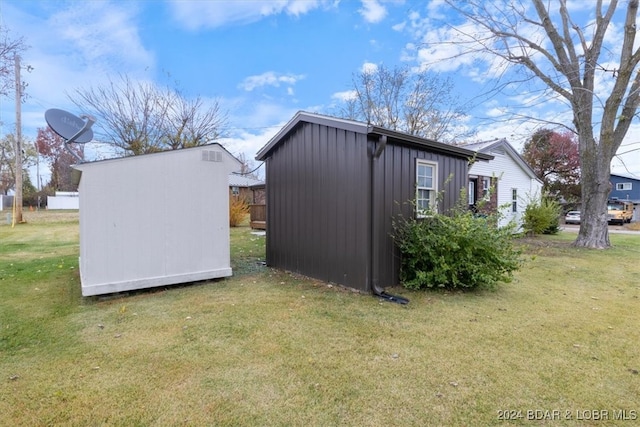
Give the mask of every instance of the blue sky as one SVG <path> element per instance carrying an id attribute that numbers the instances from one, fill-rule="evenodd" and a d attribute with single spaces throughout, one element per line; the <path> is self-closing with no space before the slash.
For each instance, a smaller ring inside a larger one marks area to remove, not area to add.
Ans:
<path id="1" fill-rule="evenodd" d="M 23 65 L 33 66 L 32 72 L 23 71 L 29 97 L 23 105 L 23 135 L 34 140 L 37 127 L 45 127 L 44 110 L 58 108 L 81 114 L 66 96 L 75 90 L 102 84 L 122 72 L 136 79 L 153 81 L 162 85 L 175 81 L 187 96 L 199 96 L 206 100 L 217 100 L 229 118 L 223 145 L 234 154 L 243 153 L 250 158 L 299 110 L 332 114 L 351 87 L 352 75 L 367 67 L 383 64 L 389 68 L 402 65 L 419 68 L 425 66 L 454 80 L 456 93 L 462 101 L 473 101 L 468 120 L 459 124 L 477 132 L 470 142 L 506 137 L 518 150 L 539 124 L 487 119 L 497 117 L 511 106 L 529 102 L 528 114 L 571 122 L 569 111 L 561 102 L 539 104 L 531 96 L 535 91 L 483 99 L 477 97 L 493 85 L 491 70 L 495 70 L 489 58 L 451 58 L 453 47 L 426 45 L 426 41 L 446 37 L 452 25 L 464 24 L 450 18 L 442 1 L 363 0 L 163 1 L 64 1 L 0 0 L 0 20 L 15 35 L 23 35 L 30 47 L 23 55 Z M 640 174 L 640 152 L 636 150 L 613 161 L 612 172 Z M 14 103 L 3 98 L 0 110 L 1 134 L 13 132 L 15 125 Z M 639 126 L 634 125 L 620 152 L 640 148 Z M 589 1 L 569 2 L 569 6 L 588 17 Z M 95 157 L 110 157 L 111 150 L 90 142 Z M 610 43 L 619 44 L 619 32 L 613 31 Z"/>

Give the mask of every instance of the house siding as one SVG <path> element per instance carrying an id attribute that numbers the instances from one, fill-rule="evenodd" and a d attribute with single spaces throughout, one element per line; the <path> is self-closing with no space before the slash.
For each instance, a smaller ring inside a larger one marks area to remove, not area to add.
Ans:
<path id="1" fill-rule="evenodd" d="M 622 176 L 611 174 L 610 179 L 612 185 L 612 189 L 609 198 L 615 198 L 623 200 L 640 201 L 640 179 L 636 179 L 629 177 Z M 631 190 L 616 190 L 616 184 L 620 183 L 631 183 L 632 187 Z"/>
<path id="2" fill-rule="evenodd" d="M 609 197 L 611 199 L 616 198 L 622 200 L 628 200 L 634 203 L 634 209 L 632 221 L 640 221 L 640 179 L 622 175 L 610 174 L 610 180 L 612 187 Z M 631 190 L 616 190 L 616 183 L 631 183 Z"/>
<path id="3" fill-rule="evenodd" d="M 520 227 L 522 223 L 523 214 L 530 200 L 541 195 L 542 185 L 537 179 L 533 178 L 522 169 L 515 160 L 511 158 L 507 152 L 502 149 L 490 152 L 494 156 L 494 160 L 487 162 L 477 162 L 472 165 L 469 170 L 469 175 L 487 176 L 489 177 L 494 176 L 498 179 L 497 186 L 497 204 L 502 215 L 499 225 L 504 226 L 513 220 Z M 512 191 L 515 187 L 518 191 L 518 207 L 517 212 L 512 212 L 511 206 L 512 198 Z"/>

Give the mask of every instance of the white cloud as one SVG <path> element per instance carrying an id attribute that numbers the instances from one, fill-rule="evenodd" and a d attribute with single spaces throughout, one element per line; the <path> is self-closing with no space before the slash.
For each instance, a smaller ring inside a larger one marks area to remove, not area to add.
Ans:
<path id="1" fill-rule="evenodd" d="M 361 72 L 364 73 L 373 73 L 377 71 L 378 67 L 378 65 L 374 63 L 369 62 L 365 62 L 362 66 L 361 68 Z"/>
<path id="2" fill-rule="evenodd" d="M 269 71 L 262 74 L 247 77 L 237 86 L 246 91 L 252 91 L 257 88 L 267 86 L 279 87 L 281 85 L 294 85 L 299 81 L 306 77 L 303 75 L 285 74 L 281 74 L 271 71 Z"/>
<path id="3" fill-rule="evenodd" d="M 261 102 L 248 104 L 249 100 L 241 99 L 223 100 L 224 107 L 234 106 L 230 111 L 236 112 L 229 119 L 229 127 L 225 132 L 225 137 L 218 141 L 230 152 L 235 155 L 244 154 L 247 159 L 253 160 L 258 152 L 295 114 L 297 110 L 284 107 L 282 105 L 270 102 Z M 254 166 L 259 166 L 257 161 Z"/>
<path id="4" fill-rule="evenodd" d="M 272 0 L 250 1 L 195 1 L 173 0 L 169 2 L 174 18 L 182 25 L 191 30 L 197 30 L 201 28 L 215 28 L 227 25 L 238 24 L 247 24 L 256 22 L 266 17 L 283 13 L 292 16 L 298 17 L 320 7 L 331 7 L 330 1 L 324 0 Z"/>
<path id="5" fill-rule="evenodd" d="M 103 67 L 109 69 L 134 66 L 135 67 L 146 67 L 153 66 L 155 61 L 152 53 L 146 50 L 138 33 L 136 20 L 138 11 L 136 7 L 128 3 L 112 3 L 105 1 L 84 2 L 81 8 L 72 4 L 69 8 L 52 15 L 47 23 L 49 31 L 40 33 L 49 39 L 47 45 L 54 51 L 67 54 L 72 53 L 71 60 L 78 61 L 77 66 Z"/>
<path id="6" fill-rule="evenodd" d="M 611 166 L 611 172 L 616 173 L 627 174 L 631 173 L 640 177 L 640 124 L 635 123 L 631 125 L 626 137 L 617 152 L 618 154 L 613 158 Z"/>
<path id="7" fill-rule="evenodd" d="M 29 14 L 8 5 L 3 12 L 8 21 L 20 22 L 20 33 L 24 34 L 28 48 L 22 58 L 22 65 L 34 67 L 31 72 L 23 72 L 21 77 L 28 85 L 26 92 L 28 96 L 23 106 L 22 126 L 25 137 L 34 137 L 36 128 L 46 126 L 43 114 L 48 108 L 62 108 L 78 115 L 82 113 L 66 97 L 78 87 L 87 87 L 104 83 L 106 76 L 121 72 L 134 73 L 140 70 L 153 69 L 155 65 L 155 55 L 145 48 L 137 29 L 139 6 L 134 3 L 112 3 L 105 1 L 84 2 L 81 7 L 73 3 L 56 4 L 51 14 Z M 13 110 L 13 103 L 1 102 L 0 121 L 5 121 L 2 132 L 13 132 L 14 120 L 6 113 Z"/>
<path id="8" fill-rule="evenodd" d="M 406 21 L 403 21 L 403 22 L 396 24 L 391 27 L 394 31 L 402 32 L 405 28 L 407 24 Z"/>
<path id="9" fill-rule="evenodd" d="M 354 90 L 349 90 L 345 91 L 337 92 L 331 95 L 331 99 L 333 99 L 345 102 L 346 101 L 352 100 L 356 98 L 356 91 Z"/>
<path id="10" fill-rule="evenodd" d="M 378 23 L 382 21 L 387 15 L 387 11 L 385 7 L 376 0 L 362 0 L 362 8 L 358 10 L 362 16 L 367 22 L 372 23 Z"/>

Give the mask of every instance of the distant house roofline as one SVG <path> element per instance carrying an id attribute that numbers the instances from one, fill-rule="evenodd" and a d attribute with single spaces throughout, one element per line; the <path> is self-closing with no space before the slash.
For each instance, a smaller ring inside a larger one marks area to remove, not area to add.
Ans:
<path id="1" fill-rule="evenodd" d="M 255 186 L 263 185 L 264 181 L 247 176 L 242 174 L 233 173 L 229 175 L 228 180 L 229 186 L 244 187 L 249 188 Z"/>
<path id="2" fill-rule="evenodd" d="M 632 174 L 626 174 L 614 173 L 610 173 L 610 176 L 615 176 L 620 178 L 629 179 L 633 180 L 640 181 L 640 177 Z"/>
<path id="3" fill-rule="evenodd" d="M 279 142 L 295 129 L 300 122 L 310 123 L 333 127 L 362 134 L 381 136 L 385 136 L 390 139 L 392 143 L 403 144 L 414 146 L 433 151 L 470 159 L 475 158 L 481 160 L 490 160 L 494 157 L 484 153 L 480 153 L 464 148 L 443 143 L 412 135 L 378 126 L 369 125 L 362 122 L 322 115 L 321 114 L 298 111 L 290 121 L 285 124 L 281 130 L 268 141 L 266 145 L 257 152 L 255 160 L 264 161 Z"/>
<path id="4" fill-rule="evenodd" d="M 527 175 L 532 179 L 538 180 L 541 184 L 542 182 L 537 176 L 531 167 L 513 147 L 507 140 L 506 138 L 503 138 L 494 140 L 467 144 L 463 146 L 481 153 L 489 153 L 496 148 L 500 147 L 505 149 Z"/>

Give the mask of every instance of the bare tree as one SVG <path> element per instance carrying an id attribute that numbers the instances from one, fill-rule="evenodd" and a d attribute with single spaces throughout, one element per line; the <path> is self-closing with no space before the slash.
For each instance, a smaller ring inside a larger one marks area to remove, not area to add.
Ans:
<path id="1" fill-rule="evenodd" d="M 234 155 L 241 164 L 239 174 L 247 177 L 252 178 L 257 180 L 260 179 L 259 175 L 257 171 L 260 166 L 256 167 L 252 159 L 247 157 L 244 152 L 239 152 L 241 153 Z"/>
<path id="2" fill-rule="evenodd" d="M 15 84 L 14 73 L 14 59 L 16 55 L 20 55 L 26 48 L 23 37 L 12 38 L 8 30 L 0 23 L 0 98 L 12 96 Z"/>
<path id="3" fill-rule="evenodd" d="M 176 149 L 202 145 L 212 142 L 220 138 L 222 128 L 225 124 L 227 119 L 225 114 L 221 112 L 219 104 L 216 101 L 210 108 L 206 108 L 201 97 L 189 100 L 181 96 L 176 92 L 171 95 L 171 102 L 169 103 L 166 120 L 163 121 L 165 127 L 162 131 L 166 140 L 165 145 L 172 149 Z"/>
<path id="4" fill-rule="evenodd" d="M 442 79 L 438 75 L 424 71 L 413 73 L 406 67 L 389 69 L 384 66 L 379 66 L 374 69 L 368 69 L 353 75 L 353 89 L 355 96 L 347 101 L 341 113 L 343 117 L 357 120 L 422 137 L 445 142 L 453 142 L 458 139 L 469 135 L 467 131 L 456 127 L 455 123 L 464 116 L 464 111 L 453 95 L 453 83 L 448 79 Z"/>
<path id="5" fill-rule="evenodd" d="M 463 54 L 488 55 L 516 66 L 534 80 L 543 83 L 547 90 L 564 100 L 572 109 L 574 129 L 578 137 L 581 167 L 582 195 L 582 222 L 575 245 L 580 247 L 599 248 L 611 247 L 608 233 L 606 204 L 610 189 L 610 163 L 627 132 L 640 102 L 640 75 L 638 69 L 640 58 L 640 48 L 635 47 L 638 0 L 627 0 L 620 44 L 610 49 L 605 48 L 605 38 L 616 30 L 611 25 L 619 0 L 593 2 L 593 18 L 581 25 L 571 16 L 566 0 L 550 2 L 544 0 L 487 2 L 480 0 L 457 1 L 446 0 L 449 5 L 468 19 L 466 27 L 459 27 L 459 40 L 450 42 L 457 44 Z"/>
<path id="6" fill-rule="evenodd" d="M 8 30 L 0 24 L 0 101 L 5 97 L 10 97 L 12 90 L 15 90 L 16 115 L 15 138 L 15 165 L 13 169 L 13 183 L 15 191 L 15 202 L 16 208 L 14 218 L 18 224 L 23 222 L 22 212 L 23 194 L 23 157 L 21 123 L 21 112 L 20 107 L 25 95 L 24 89 L 27 85 L 21 80 L 20 73 L 20 55 L 26 48 L 22 37 L 12 38 Z"/>
<path id="7" fill-rule="evenodd" d="M 79 109 L 96 117 L 96 126 L 100 137 L 106 142 L 112 143 L 127 155 L 136 155 L 206 144 L 220 137 L 220 130 L 226 121 L 226 116 L 221 111 L 217 101 L 210 107 L 206 107 L 200 96 L 194 100 L 188 100 L 176 89 L 159 87 L 154 84 L 146 82 L 137 82 L 122 74 L 117 81 L 87 89 L 78 89 L 69 98 Z"/>

